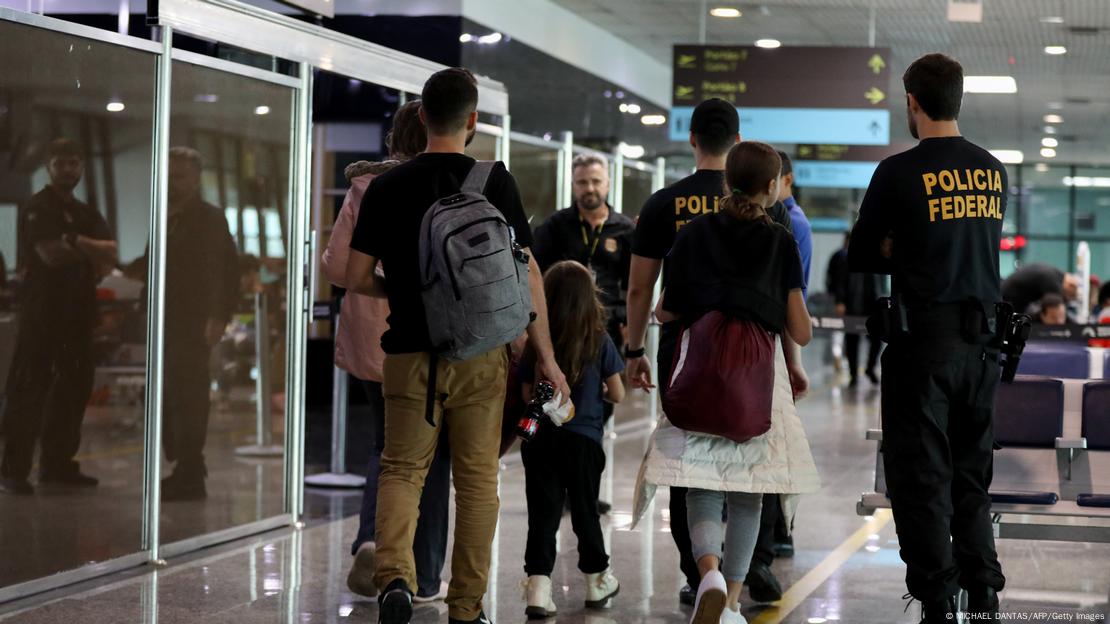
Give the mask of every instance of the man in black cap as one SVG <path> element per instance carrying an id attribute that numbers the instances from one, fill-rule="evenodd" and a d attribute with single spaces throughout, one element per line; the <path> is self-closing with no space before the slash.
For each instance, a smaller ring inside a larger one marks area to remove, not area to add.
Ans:
<path id="1" fill-rule="evenodd" d="M 628 322 L 627 373 L 633 387 L 649 390 L 655 387 L 651 379 L 651 364 L 645 353 L 644 345 L 655 285 L 679 230 L 697 216 L 718 212 L 718 200 L 726 194 L 724 172 L 728 152 L 739 139 L 739 117 L 735 105 L 716 98 L 701 102 L 693 112 L 689 142 L 693 149 L 697 169 L 693 174 L 653 194 L 642 208 L 633 239 L 629 283 L 627 317 Z M 693 605 L 700 576 L 692 553 L 686 509 L 686 488 L 671 488 L 670 501 L 671 534 L 679 550 L 682 569 L 688 584 L 680 592 L 680 602 Z M 657 358 L 661 391 L 665 392 L 680 330 L 678 323 L 666 323 L 662 328 Z M 804 393 L 809 383 L 801 364 L 797 346 L 784 344 L 792 383 L 796 394 Z M 783 203 L 776 203 L 768 212 L 773 220 L 792 232 L 791 220 Z"/>

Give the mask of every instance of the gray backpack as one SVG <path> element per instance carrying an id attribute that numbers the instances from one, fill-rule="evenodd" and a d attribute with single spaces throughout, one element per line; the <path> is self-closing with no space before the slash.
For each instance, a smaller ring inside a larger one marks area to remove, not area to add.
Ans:
<path id="1" fill-rule="evenodd" d="M 420 254 L 422 288 L 430 338 L 436 355 L 452 361 L 464 361 L 509 343 L 524 333 L 532 318 L 532 304 L 529 283 L 529 260 L 515 241 L 515 233 L 503 214 L 487 200 L 483 193 L 488 179 L 496 162 L 478 161 L 469 173 L 459 193 L 437 200 L 425 214 L 421 227 Z"/>

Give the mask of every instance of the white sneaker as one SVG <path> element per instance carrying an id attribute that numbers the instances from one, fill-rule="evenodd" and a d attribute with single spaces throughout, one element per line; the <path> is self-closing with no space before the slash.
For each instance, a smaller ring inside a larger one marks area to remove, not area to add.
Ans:
<path id="1" fill-rule="evenodd" d="M 719 620 L 720 624 L 748 624 L 748 622 L 739 610 L 734 611 L 727 607 L 723 611 Z"/>
<path id="2" fill-rule="evenodd" d="M 534 575 L 522 582 L 526 604 L 526 616 L 530 619 L 543 619 L 553 617 L 557 614 L 557 609 L 551 597 L 551 580 L 549 576 Z"/>
<path id="3" fill-rule="evenodd" d="M 378 589 L 374 583 L 373 576 L 376 570 L 376 544 L 372 542 L 366 542 L 360 546 L 356 553 L 355 558 L 347 578 L 347 585 L 350 591 L 363 596 L 377 599 L 378 595 Z"/>
<path id="4" fill-rule="evenodd" d="M 727 586 L 723 575 L 718 571 L 714 570 L 706 574 L 701 580 L 699 586 L 693 613 L 690 624 L 720 624 L 722 613 L 726 610 L 727 594 Z"/>
<path id="5" fill-rule="evenodd" d="M 586 595 L 585 606 L 591 608 L 609 608 L 611 599 L 619 593 L 620 585 L 610 568 L 602 572 L 585 575 L 586 587 Z"/>
<path id="6" fill-rule="evenodd" d="M 449 584 L 445 581 L 441 581 L 441 584 L 439 590 L 435 595 L 429 596 L 423 596 L 418 593 L 413 595 L 413 602 L 416 604 L 425 604 L 443 600 L 447 597 Z"/>

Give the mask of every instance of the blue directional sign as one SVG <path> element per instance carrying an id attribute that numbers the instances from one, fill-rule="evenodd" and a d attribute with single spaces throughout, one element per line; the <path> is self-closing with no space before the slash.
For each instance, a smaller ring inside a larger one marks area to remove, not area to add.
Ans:
<path id="1" fill-rule="evenodd" d="M 744 139 L 757 140 L 774 143 L 823 143 L 849 145 L 887 145 L 890 140 L 890 111 L 885 109 L 786 108 L 740 108 L 740 131 Z M 684 142 L 688 137 L 693 107 L 673 107 L 670 117 L 670 139 Z"/>

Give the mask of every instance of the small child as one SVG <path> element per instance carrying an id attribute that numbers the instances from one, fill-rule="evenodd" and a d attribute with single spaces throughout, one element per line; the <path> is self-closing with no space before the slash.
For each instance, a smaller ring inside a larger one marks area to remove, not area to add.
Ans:
<path id="1" fill-rule="evenodd" d="M 527 615 L 531 620 L 556 616 L 556 607 L 551 598 L 551 576 L 556 556 L 556 538 L 566 502 L 570 509 L 573 529 L 578 538 L 579 568 L 586 576 L 586 607 L 605 608 L 620 586 L 611 571 L 601 528 L 598 501 L 600 479 L 606 460 L 601 443 L 604 423 L 604 402 L 619 403 L 625 395 L 620 373 L 624 370 L 624 361 L 606 330 L 605 313 L 591 272 L 580 263 L 565 260 L 550 267 L 544 279 L 550 329 L 557 361 L 572 389 L 573 417 L 559 427 L 552 421 L 544 421 L 533 440 L 522 445 L 521 453 L 525 469 L 528 516 L 528 534 L 525 558 Z M 522 360 L 520 377 L 526 402 L 531 399 L 535 365 L 534 353 L 529 349 Z"/>

